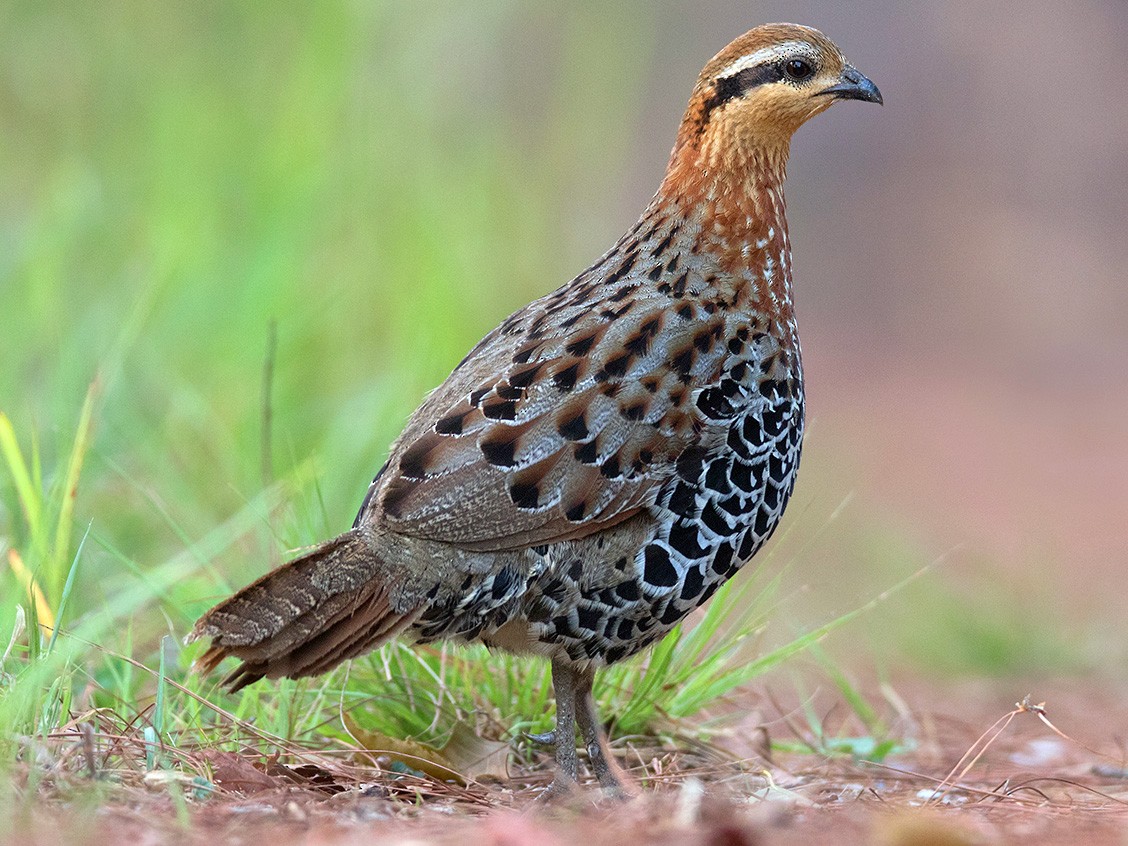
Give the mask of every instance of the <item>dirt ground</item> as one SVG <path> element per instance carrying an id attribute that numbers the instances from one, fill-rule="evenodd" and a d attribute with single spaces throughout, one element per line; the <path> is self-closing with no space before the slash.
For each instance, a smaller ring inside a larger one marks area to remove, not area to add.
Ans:
<path id="1" fill-rule="evenodd" d="M 914 748 L 876 763 L 798 751 L 764 758 L 765 740 L 792 742 L 807 734 L 795 703 L 781 702 L 767 691 L 756 696 L 746 717 L 712 745 L 694 749 L 653 748 L 626 739 L 616 744 L 621 761 L 639 782 L 636 798 L 617 802 L 585 789 L 567 803 L 545 808 L 535 798 L 551 773 L 546 761 L 511 766 L 510 779 L 461 787 L 371 769 L 322 767 L 315 756 L 287 768 L 262 762 L 215 766 L 218 792 L 205 798 L 188 798 L 156 779 L 118 779 L 118 784 L 94 789 L 95 802 L 73 783 L 39 791 L 44 798 L 31 813 L 7 820 L 0 844 L 59 843 L 222 843 L 331 844 L 372 843 L 529 844 L 620 844 L 631 838 L 653 843 L 748 844 L 861 844 L 1128 843 L 1128 711 L 1122 707 L 1126 688 L 1089 679 L 1064 680 L 1029 691 L 1026 683 L 970 682 L 950 683 L 898 680 L 893 697 L 901 709 L 892 733 L 915 739 Z M 830 696 L 822 721 L 829 734 L 844 726 Z M 1016 712 L 1015 703 L 1030 693 L 1027 710 Z"/>

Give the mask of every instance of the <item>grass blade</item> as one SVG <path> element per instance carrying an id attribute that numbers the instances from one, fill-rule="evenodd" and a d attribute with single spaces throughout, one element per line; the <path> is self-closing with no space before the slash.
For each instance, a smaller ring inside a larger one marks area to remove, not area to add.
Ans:
<path id="1" fill-rule="evenodd" d="M 47 653 L 51 652 L 57 640 L 60 625 L 72 591 L 82 553 L 91 529 L 93 521 L 91 521 L 81 539 L 74 556 L 62 592 L 52 627 L 51 635 L 47 647 Z"/>
<path id="2" fill-rule="evenodd" d="M 73 515 L 79 480 L 90 443 L 94 404 L 100 389 L 99 379 L 95 379 L 89 386 L 80 412 L 78 425 L 67 466 L 56 525 L 55 538 L 48 577 L 48 584 L 52 595 L 59 596 L 63 588 L 63 565 L 69 550 L 73 527 Z"/>

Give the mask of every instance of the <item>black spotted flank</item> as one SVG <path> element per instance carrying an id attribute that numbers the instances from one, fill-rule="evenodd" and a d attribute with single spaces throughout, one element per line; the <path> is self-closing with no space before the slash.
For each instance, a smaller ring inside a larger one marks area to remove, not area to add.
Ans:
<path id="1" fill-rule="evenodd" d="M 763 443 L 764 439 L 763 431 L 759 420 L 752 414 L 746 414 L 743 421 L 742 426 L 743 439 L 749 444 L 756 445 Z"/>
<path id="2" fill-rule="evenodd" d="M 745 460 L 751 460 L 752 456 L 749 443 L 743 437 L 740 428 L 733 426 L 728 431 L 726 442 L 729 448 L 735 452 L 740 457 Z"/>
<path id="3" fill-rule="evenodd" d="M 671 562 L 668 552 L 662 547 L 653 543 L 645 547 L 644 558 L 644 580 L 647 584 L 657 587 L 670 587 L 676 584 L 678 580 L 677 570 Z"/>
<path id="4" fill-rule="evenodd" d="M 669 532 L 669 543 L 672 548 L 688 560 L 692 560 L 702 557 L 706 551 L 700 543 L 699 533 L 695 522 L 684 522 L 678 521 L 671 526 Z"/>
<path id="5" fill-rule="evenodd" d="M 680 596 L 683 601 L 689 601 L 694 599 L 700 595 L 704 587 L 704 578 L 700 568 L 693 567 L 688 569 L 685 575 Z"/>
<path id="6" fill-rule="evenodd" d="M 633 579 L 628 579 L 618 584 L 613 588 L 618 597 L 627 602 L 633 602 L 639 600 L 641 596 L 640 590 L 637 582 Z"/>
<path id="7" fill-rule="evenodd" d="M 579 522 L 583 520 L 587 507 L 585 502 L 582 500 L 569 508 L 565 512 L 565 517 L 571 522 Z"/>
<path id="8" fill-rule="evenodd" d="M 731 490 L 729 482 L 729 469 L 732 461 L 731 457 L 722 455 L 715 458 L 708 464 L 705 477 L 705 488 L 726 496 Z"/>
<path id="9" fill-rule="evenodd" d="M 725 543 L 717 547 L 714 553 L 711 568 L 717 574 L 723 576 L 727 575 L 732 568 L 732 564 L 734 556 L 734 550 L 731 544 Z"/>
<path id="10" fill-rule="evenodd" d="M 762 540 L 766 540 L 771 534 L 775 524 L 775 516 L 765 508 L 761 507 L 757 511 L 754 523 L 754 531 Z"/>
<path id="11" fill-rule="evenodd" d="M 740 490 L 746 493 L 752 493 L 756 488 L 752 479 L 752 466 L 740 460 L 735 460 L 732 464 L 730 471 L 730 478 L 733 484 Z"/>
<path id="12" fill-rule="evenodd" d="M 724 391 L 718 387 L 712 387 L 701 391 L 697 398 L 696 404 L 699 410 L 707 417 L 712 420 L 726 420 L 734 417 L 735 411 Z"/>
<path id="13" fill-rule="evenodd" d="M 723 537 L 727 536 L 732 532 L 732 528 L 724 518 L 713 502 L 707 502 L 703 508 L 701 518 L 703 524 L 716 535 Z"/>
<path id="14" fill-rule="evenodd" d="M 768 436 L 774 439 L 783 432 L 785 411 L 781 406 L 771 406 L 763 411 L 762 417 L 763 421 L 763 427 Z"/>
<path id="15" fill-rule="evenodd" d="M 506 595 L 517 580 L 517 575 L 515 571 L 512 567 L 505 567 L 495 575 L 491 588 L 491 595 L 494 600 L 500 599 Z"/>
<path id="16" fill-rule="evenodd" d="M 667 506 L 672 511 L 680 516 L 692 519 L 697 516 L 697 501 L 695 489 L 684 482 L 679 482 L 673 491 Z"/>
<path id="17" fill-rule="evenodd" d="M 604 660 L 609 664 L 615 663 L 621 660 L 629 654 L 633 654 L 629 647 L 620 645 L 612 648 L 605 653 Z"/>
<path id="18" fill-rule="evenodd" d="M 700 480 L 708 454 L 707 450 L 699 445 L 690 445 L 679 456 L 676 463 L 676 469 L 679 477 L 688 482 L 695 484 Z"/>
<path id="19" fill-rule="evenodd" d="M 670 602 L 658 617 L 660 623 L 666 626 L 671 626 L 682 618 L 689 610 L 680 608 L 673 602 Z"/>
<path id="20" fill-rule="evenodd" d="M 586 606 L 579 606 L 577 609 L 578 622 L 581 628 L 594 632 L 598 631 L 603 620 L 603 616 L 598 609 Z"/>

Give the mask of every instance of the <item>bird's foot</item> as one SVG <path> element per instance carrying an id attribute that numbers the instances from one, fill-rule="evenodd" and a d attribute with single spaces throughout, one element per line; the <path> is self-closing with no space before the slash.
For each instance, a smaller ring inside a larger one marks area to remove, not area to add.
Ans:
<path id="1" fill-rule="evenodd" d="M 526 733 L 525 737 L 530 741 L 537 744 L 554 746 L 556 742 L 556 731 L 555 729 L 540 733 Z"/>
<path id="2" fill-rule="evenodd" d="M 539 794 L 535 801 L 536 805 L 541 806 L 558 803 L 576 796 L 579 789 L 579 784 L 574 778 L 558 770 L 553 780 L 544 791 Z"/>

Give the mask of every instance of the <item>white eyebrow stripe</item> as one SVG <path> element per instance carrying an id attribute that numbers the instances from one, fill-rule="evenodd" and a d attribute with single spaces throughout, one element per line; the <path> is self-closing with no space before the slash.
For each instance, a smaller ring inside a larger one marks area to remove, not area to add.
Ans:
<path id="1" fill-rule="evenodd" d="M 737 59 L 717 74 L 717 78 L 726 78 L 748 68 L 758 66 L 794 53 L 810 51 L 811 45 L 805 41 L 788 41 L 747 54 Z"/>

